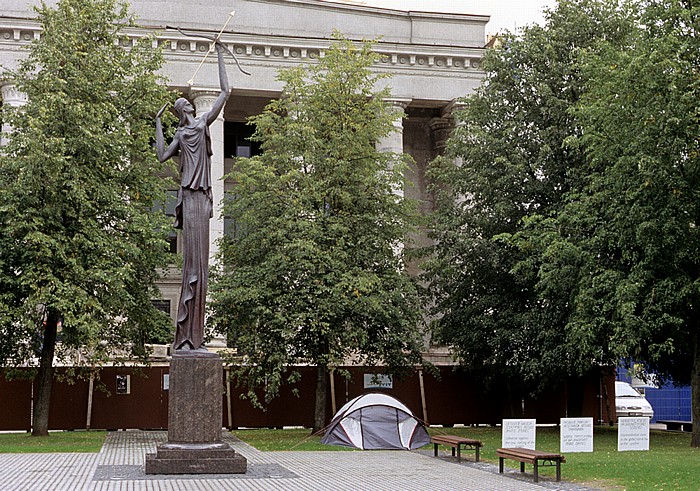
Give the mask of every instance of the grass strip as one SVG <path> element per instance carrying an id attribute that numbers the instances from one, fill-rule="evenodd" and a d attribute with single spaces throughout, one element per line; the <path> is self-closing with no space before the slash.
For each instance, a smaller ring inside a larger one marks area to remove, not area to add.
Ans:
<path id="1" fill-rule="evenodd" d="M 264 451 L 349 451 L 358 450 L 345 447 L 326 445 L 320 443 L 321 435 L 312 435 L 310 429 L 300 428 L 294 428 L 290 429 L 252 429 L 236 430 L 231 432 L 237 437 L 259 450 Z"/>
<path id="2" fill-rule="evenodd" d="M 0 433 L 0 453 L 82 453 L 99 452 L 105 440 L 107 432 L 103 431 L 63 431 L 59 432 L 50 432 L 48 436 L 33 437 L 28 433 Z"/>

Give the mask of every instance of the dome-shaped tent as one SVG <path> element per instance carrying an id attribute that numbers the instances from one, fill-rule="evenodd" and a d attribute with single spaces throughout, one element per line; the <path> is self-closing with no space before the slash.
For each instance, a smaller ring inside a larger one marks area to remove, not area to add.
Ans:
<path id="1" fill-rule="evenodd" d="M 344 405 L 336 414 L 327 429 L 321 441 L 325 444 L 354 447 L 367 450 L 382 449 L 401 449 L 412 450 L 430 443 L 430 438 L 422 422 L 415 418 L 412 413 L 403 403 L 388 395 L 381 393 L 368 393 L 357 397 Z"/>

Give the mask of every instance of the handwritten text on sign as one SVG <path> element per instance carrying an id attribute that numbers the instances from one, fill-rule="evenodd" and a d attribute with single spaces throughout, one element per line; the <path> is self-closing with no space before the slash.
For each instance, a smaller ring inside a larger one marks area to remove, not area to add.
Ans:
<path id="1" fill-rule="evenodd" d="M 536 419 L 504 419 L 502 422 L 502 448 L 525 448 L 535 450 Z"/>
<path id="2" fill-rule="evenodd" d="M 645 417 L 620 417 L 618 421 L 618 451 L 626 451 L 649 450 L 649 418 Z"/>
<path id="3" fill-rule="evenodd" d="M 593 452 L 593 418 L 561 418 L 560 423 L 561 430 L 560 437 L 560 452 Z"/>

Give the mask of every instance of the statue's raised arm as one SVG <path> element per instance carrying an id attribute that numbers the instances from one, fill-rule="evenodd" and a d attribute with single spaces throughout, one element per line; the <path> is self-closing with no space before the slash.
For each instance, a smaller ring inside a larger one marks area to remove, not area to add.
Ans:
<path id="1" fill-rule="evenodd" d="M 215 41 L 215 48 L 217 52 L 218 64 L 219 79 L 221 91 L 219 95 L 207 115 L 207 124 L 212 124 L 218 116 L 223 108 L 230 94 L 230 89 L 225 64 L 223 58 L 224 48 L 219 41 Z"/>

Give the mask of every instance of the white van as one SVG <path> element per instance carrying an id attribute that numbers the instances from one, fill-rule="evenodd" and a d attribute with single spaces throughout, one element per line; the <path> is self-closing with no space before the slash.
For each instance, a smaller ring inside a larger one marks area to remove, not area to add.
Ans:
<path id="1" fill-rule="evenodd" d="M 626 382 L 615 381 L 615 391 L 616 411 L 618 417 L 637 416 L 643 416 L 652 418 L 654 413 L 652 407 L 643 395 L 639 393 L 636 389 Z"/>

